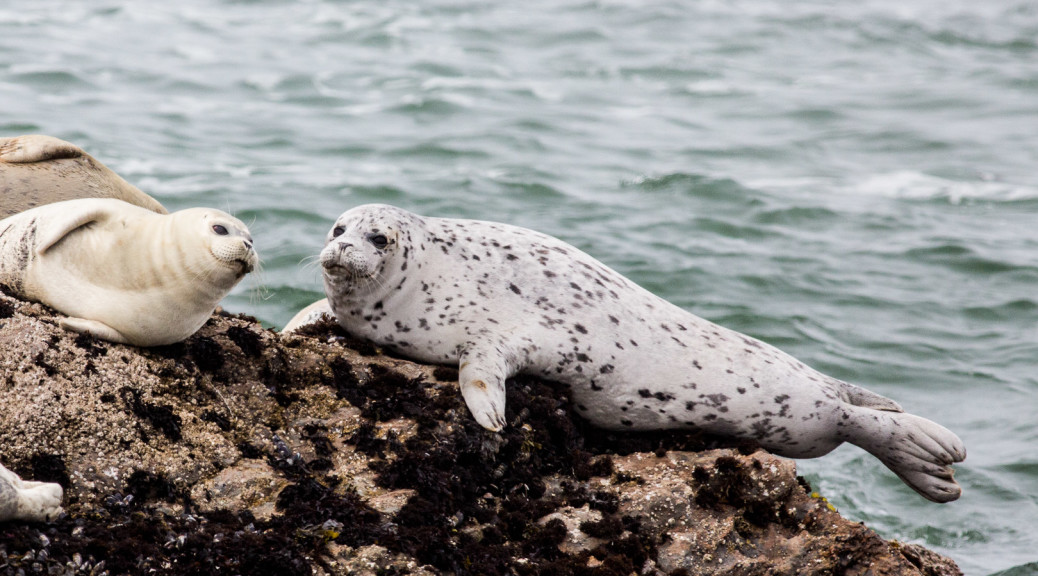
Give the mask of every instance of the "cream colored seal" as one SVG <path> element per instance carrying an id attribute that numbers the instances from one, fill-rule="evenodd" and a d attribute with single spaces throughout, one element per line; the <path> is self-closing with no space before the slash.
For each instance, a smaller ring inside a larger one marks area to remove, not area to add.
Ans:
<path id="1" fill-rule="evenodd" d="M 181 341 L 197 331 L 208 319 L 220 300 L 256 265 L 257 259 L 247 227 L 236 218 L 215 209 L 194 208 L 163 215 L 114 199 L 77 199 L 37 207 L 0 221 L 0 282 L 15 296 L 43 303 L 69 316 L 59 323 L 68 330 L 90 333 L 102 339 L 141 346 L 157 346 Z"/>
<path id="2" fill-rule="evenodd" d="M 514 374 L 525 373 L 566 384 L 577 412 L 599 427 L 618 430 L 688 429 L 754 441 L 779 455 L 800 458 L 820 457 L 846 441 L 869 451 L 922 496 L 937 502 L 955 500 L 961 493 L 951 466 L 967 456 L 961 439 L 941 425 L 905 412 L 895 401 L 821 373 L 768 344 L 707 321 L 661 299 L 575 247 L 535 231 L 493 222 L 425 217 L 386 205 L 366 205 L 344 212 L 333 225 L 320 255 L 326 294 L 337 321 L 348 332 L 418 360 L 459 366 L 460 391 L 475 420 L 488 429 L 499 430 L 507 424 L 505 381 Z"/>
<path id="3" fill-rule="evenodd" d="M 41 135 L 26 135 L 0 139 L 0 219 L 41 205 L 78 198 L 115 198 L 163 214 L 168 213 L 161 204 L 129 183 L 77 146 L 57 138 Z"/>
<path id="4" fill-rule="evenodd" d="M 54 520 L 61 512 L 61 503 L 63 495 L 62 487 L 58 484 L 52 483 L 25 481 L 0 464 L 0 522 L 16 520 L 42 522 Z"/>

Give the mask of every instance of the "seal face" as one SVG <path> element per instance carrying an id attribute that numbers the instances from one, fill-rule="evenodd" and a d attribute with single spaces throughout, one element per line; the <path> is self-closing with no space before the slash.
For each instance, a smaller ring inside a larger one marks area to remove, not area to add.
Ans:
<path id="1" fill-rule="evenodd" d="M 77 146 L 53 137 L 41 135 L 25 135 L 0 139 L 0 219 L 41 205 L 78 198 L 113 198 L 122 200 L 161 214 L 168 213 L 161 204 L 126 181 Z"/>
<path id="2" fill-rule="evenodd" d="M 25 481 L 0 464 L 0 522 L 12 520 L 19 520 L 37 522 L 44 522 L 53 520 L 62 512 L 61 505 L 63 494 L 62 488 L 59 484 Z"/>
<path id="3" fill-rule="evenodd" d="M 896 402 L 818 372 L 768 344 L 711 323 L 662 300 L 573 246 L 535 231 L 493 222 L 422 217 L 387 205 L 363 205 L 338 217 L 320 254 L 326 294 L 338 323 L 351 333 L 425 362 L 459 364 L 461 394 L 478 423 L 494 431 L 505 426 L 505 379 L 520 372 L 568 384 L 577 410 L 594 424 L 607 429 L 689 429 L 753 440 L 777 454 L 793 457 L 820 457 L 847 440 L 874 454 L 920 494 L 934 501 L 955 500 L 962 491 L 954 480 L 951 464 L 965 459 L 965 449 L 955 434 L 932 422 L 903 412 Z"/>
<path id="4" fill-rule="evenodd" d="M 247 227 L 234 217 L 215 209 L 195 208 L 164 216 L 116 199 L 81 199 L 48 204 L 0 220 L 0 281 L 17 296 L 43 303 L 69 316 L 60 321 L 65 329 L 89 333 L 110 341 L 145 346 L 172 344 L 188 337 L 204 324 L 220 301 L 258 262 Z"/>

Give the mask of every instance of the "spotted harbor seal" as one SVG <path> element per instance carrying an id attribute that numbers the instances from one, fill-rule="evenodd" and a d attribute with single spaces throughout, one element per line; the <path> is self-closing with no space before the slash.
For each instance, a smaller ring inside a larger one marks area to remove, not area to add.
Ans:
<path id="1" fill-rule="evenodd" d="M 167 214 L 166 210 L 159 202 L 132 185 L 75 145 L 57 138 L 41 135 L 26 135 L 0 139 L 0 219 L 41 205 L 78 198 L 116 198 L 161 214 Z"/>
<path id="2" fill-rule="evenodd" d="M 505 379 L 520 372 L 566 383 L 578 412 L 598 427 L 620 430 L 691 429 L 755 441 L 778 455 L 800 458 L 820 457 L 846 441 L 868 450 L 922 496 L 937 502 L 954 501 L 961 493 L 950 465 L 965 459 L 965 448 L 956 435 L 936 423 L 905 412 L 890 399 L 820 373 L 770 345 L 704 320 L 659 298 L 583 252 L 555 238 L 531 230 L 492 222 L 424 217 L 387 205 L 364 205 L 345 212 L 335 221 L 320 255 L 326 294 L 339 324 L 350 333 L 421 361 L 459 365 L 461 394 L 477 422 L 493 431 L 505 426 Z"/>
<path id="3" fill-rule="evenodd" d="M 44 303 L 69 316 L 59 322 L 68 330 L 89 333 L 106 340 L 142 346 L 166 345 L 186 339 L 204 324 L 222 298 L 256 265 L 257 259 L 247 227 L 237 219 L 216 209 L 196 208 L 163 215 L 114 199 L 78 199 L 40 206 L 0 221 L 0 281 L 16 296 Z"/>
<path id="4" fill-rule="evenodd" d="M 0 522 L 15 520 L 43 522 L 55 519 L 62 512 L 61 505 L 63 490 L 59 484 L 39 482 L 25 481 L 0 464 Z"/>

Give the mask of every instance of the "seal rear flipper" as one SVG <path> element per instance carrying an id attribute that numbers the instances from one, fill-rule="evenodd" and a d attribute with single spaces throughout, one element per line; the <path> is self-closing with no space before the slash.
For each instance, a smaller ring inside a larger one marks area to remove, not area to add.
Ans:
<path id="1" fill-rule="evenodd" d="M 0 161 L 11 163 L 30 163 L 81 157 L 85 154 L 81 148 L 70 143 L 51 136 L 39 135 L 23 135 L 10 138 L 0 139 Z"/>
<path id="2" fill-rule="evenodd" d="M 934 422 L 909 413 L 856 409 L 845 431 L 850 431 L 848 440 L 874 455 L 908 485 L 925 498 L 938 503 L 949 502 L 960 498 L 961 488 L 954 479 L 952 464 L 963 461 L 966 457 L 966 451 L 962 442 L 953 432 Z"/>
<path id="3" fill-rule="evenodd" d="M 73 332 L 89 334 L 101 339 L 117 343 L 128 344 L 132 344 L 129 340 L 119 332 L 104 323 L 94 320 L 72 317 L 61 318 L 59 323 L 62 328 Z"/>
<path id="4" fill-rule="evenodd" d="M 484 343 L 480 345 L 467 345 L 459 357 L 459 382 L 462 395 L 470 411 L 479 424 L 491 431 L 500 431 L 506 425 L 505 414 L 506 395 L 505 380 L 516 372 L 508 369 L 508 364 L 500 347 Z"/>

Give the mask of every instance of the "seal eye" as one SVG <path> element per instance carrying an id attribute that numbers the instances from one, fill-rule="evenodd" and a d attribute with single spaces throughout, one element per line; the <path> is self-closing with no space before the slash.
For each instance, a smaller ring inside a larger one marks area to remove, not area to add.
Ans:
<path id="1" fill-rule="evenodd" d="M 228 230 L 223 226 L 218 224 L 212 225 L 212 229 L 217 235 L 224 236 L 228 235 Z"/>
<path id="2" fill-rule="evenodd" d="M 388 240 L 386 236 L 381 234 L 372 234 L 367 237 L 368 241 L 372 243 L 377 249 L 384 249 L 388 244 Z"/>
<path id="3" fill-rule="evenodd" d="M 337 237 L 343 234 L 345 230 L 342 226 L 336 226 L 333 230 L 332 235 L 333 233 L 333 237 Z"/>

